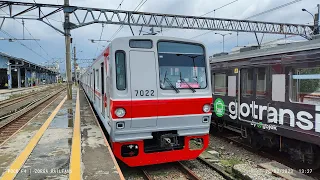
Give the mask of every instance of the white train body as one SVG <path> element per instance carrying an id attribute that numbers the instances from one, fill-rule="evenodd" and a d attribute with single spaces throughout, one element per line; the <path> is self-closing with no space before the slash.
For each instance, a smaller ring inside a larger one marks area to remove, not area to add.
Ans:
<path id="1" fill-rule="evenodd" d="M 114 39 L 105 50 L 80 78 L 81 84 L 108 133 L 115 156 L 125 163 L 130 166 L 138 166 L 184 160 L 196 158 L 208 146 L 209 138 L 209 130 L 211 118 L 211 110 L 212 96 L 209 63 L 205 53 L 205 47 L 200 43 L 189 40 L 156 36 L 134 36 Z M 191 149 L 192 140 L 203 143 L 199 149 Z"/>

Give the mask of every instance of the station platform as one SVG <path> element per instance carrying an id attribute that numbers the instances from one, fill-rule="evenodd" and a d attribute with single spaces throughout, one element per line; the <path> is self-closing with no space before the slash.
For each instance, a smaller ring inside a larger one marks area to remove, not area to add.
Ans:
<path id="1" fill-rule="evenodd" d="M 110 180 L 119 179 L 124 179 L 123 175 L 120 169 L 102 130 L 88 102 L 82 89 L 75 87 L 73 89 L 73 100 L 67 100 L 66 93 L 61 95 L 36 115 L 24 126 L 7 140 L 0 145 L 0 179 L 6 180 L 17 179 L 68 179 L 72 180 L 89 179 L 106 179 Z"/>

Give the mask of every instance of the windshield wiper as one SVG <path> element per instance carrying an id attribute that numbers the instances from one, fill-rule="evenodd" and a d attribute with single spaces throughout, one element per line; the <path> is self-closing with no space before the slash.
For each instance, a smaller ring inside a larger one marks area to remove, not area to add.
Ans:
<path id="1" fill-rule="evenodd" d="M 181 72 L 180 73 L 180 80 L 185 83 L 186 83 L 190 90 L 191 89 L 193 92 L 194 94 L 196 91 L 193 87 L 189 86 L 191 85 L 187 83 L 182 77 Z"/>
<path id="2" fill-rule="evenodd" d="M 167 74 L 167 70 L 165 73 L 164 82 L 165 85 L 166 80 L 172 89 L 173 88 L 176 92 L 177 93 L 181 92 L 179 91 L 180 90 L 176 88 L 166 76 Z"/>

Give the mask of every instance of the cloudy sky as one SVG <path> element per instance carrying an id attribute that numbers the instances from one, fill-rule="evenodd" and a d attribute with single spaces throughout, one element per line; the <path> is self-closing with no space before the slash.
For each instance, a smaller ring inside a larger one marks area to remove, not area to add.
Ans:
<path id="1" fill-rule="evenodd" d="M 36 21 L 25 20 L 25 38 L 33 38 L 40 39 L 40 41 L 21 41 L 22 45 L 18 42 L 0 41 L 0 51 L 18 57 L 40 64 L 45 62 L 52 63 L 54 59 L 61 61 L 62 70 L 65 70 L 65 51 L 64 36 L 43 23 Z M 139 10 L 149 12 L 200 16 L 231 2 L 235 0 L 147 0 Z M 239 0 L 231 4 L 206 15 L 210 17 L 245 19 L 251 16 L 279 6 L 294 1 L 292 0 Z M 290 23 L 305 24 L 312 24 L 313 22 L 311 15 L 300 10 L 305 8 L 312 13 L 316 13 L 318 0 L 296 0 L 299 1 L 291 5 L 251 19 L 252 20 Z M 77 48 L 77 57 L 81 59 L 91 59 L 96 57 L 103 49 L 107 44 L 106 42 L 96 43 L 92 43 L 87 39 L 99 39 L 102 31 L 102 24 L 95 24 L 84 27 L 72 31 L 73 41 Z M 209 56 L 215 53 L 222 52 L 222 37 L 211 32 L 201 36 L 197 36 L 210 31 L 197 30 L 163 29 L 163 31 L 160 35 L 177 37 L 197 40 L 203 42 L 207 47 Z M 110 9 L 134 10 L 142 0 L 124 0 L 119 8 L 119 5 L 122 0 L 70 0 L 70 5 L 89 7 L 94 7 Z M 239 33 L 238 38 L 234 31 L 231 36 L 226 36 L 225 41 L 225 51 L 231 51 L 236 45 L 242 46 L 256 43 L 254 34 L 250 33 Z M 23 34 L 21 20 L 6 19 L 2 28 L 6 32 L 16 38 L 22 38 Z M 102 40 L 109 40 L 112 36 L 119 37 L 132 35 L 130 29 L 124 26 L 119 33 L 115 34 L 119 27 L 118 25 L 104 25 L 102 36 Z M 62 29 L 63 14 L 62 12 L 49 18 L 50 23 Z M 266 42 L 285 37 L 282 35 L 275 35 L 265 34 L 262 42 Z M 64 0 L 36 0 L 37 3 L 47 3 L 62 4 Z M 8 38 L 7 34 L 0 30 L 0 38 Z M 139 33 L 140 27 L 133 27 L 135 34 Z M 303 40 L 303 38 L 293 36 L 292 40 Z M 33 2 L 33 0 L 19 0 L 25 2 Z M 142 31 L 149 31 L 150 28 L 145 27 Z M 0 16 L 6 13 L 0 10 Z M 84 67 L 87 64 L 79 64 Z M 262 34 L 257 35 L 261 38 Z M 27 14 L 31 16 L 36 14 Z"/>

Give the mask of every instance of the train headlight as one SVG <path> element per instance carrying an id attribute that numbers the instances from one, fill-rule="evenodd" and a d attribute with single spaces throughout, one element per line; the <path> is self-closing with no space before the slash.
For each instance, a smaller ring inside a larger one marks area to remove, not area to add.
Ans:
<path id="1" fill-rule="evenodd" d="M 208 113 L 210 112 L 211 108 L 212 107 L 208 104 L 205 104 L 203 107 L 203 112 Z"/>
<path id="2" fill-rule="evenodd" d="M 124 117 L 126 113 L 125 109 L 121 108 L 117 108 L 115 111 L 115 115 L 120 118 Z"/>

